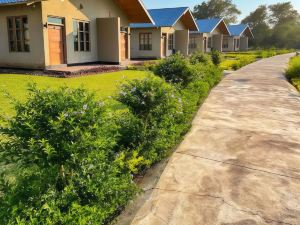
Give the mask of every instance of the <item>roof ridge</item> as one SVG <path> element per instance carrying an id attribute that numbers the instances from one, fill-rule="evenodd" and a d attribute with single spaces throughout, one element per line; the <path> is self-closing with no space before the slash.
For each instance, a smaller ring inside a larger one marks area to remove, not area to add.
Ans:
<path id="1" fill-rule="evenodd" d="M 181 9 L 179 8 L 186 9 L 190 7 L 187 6 L 185 7 L 172 7 L 160 8 L 156 8 L 148 9 L 148 11 L 151 10 L 157 10 L 170 9 Z"/>

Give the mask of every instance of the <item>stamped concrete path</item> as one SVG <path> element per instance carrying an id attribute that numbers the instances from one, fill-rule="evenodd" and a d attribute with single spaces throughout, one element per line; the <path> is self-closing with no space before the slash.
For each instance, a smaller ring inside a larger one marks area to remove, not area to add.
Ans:
<path id="1" fill-rule="evenodd" d="M 289 58 L 292 54 L 288 54 L 259 61 L 227 76 L 212 92 L 198 113 L 193 123 L 192 129 L 170 160 L 150 198 L 138 212 L 132 224 L 137 225 L 226 225 L 287 224 L 300 225 L 300 95 L 284 78 L 283 73 Z"/>

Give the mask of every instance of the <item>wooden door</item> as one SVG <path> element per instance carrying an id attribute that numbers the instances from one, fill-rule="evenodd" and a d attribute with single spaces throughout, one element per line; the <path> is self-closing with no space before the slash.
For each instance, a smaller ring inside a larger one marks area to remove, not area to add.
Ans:
<path id="1" fill-rule="evenodd" d="M 49 49 L 50 61 L 50 65 L 57 65 L 64 64 L 64 45 L 63 30 L 63 26 L 51 25 L 49 25 L 48 28 Z"/>
<path id="2" fill-rule="evenodd" d="M 162 57 L 166 57 L 167 53 L 166 54 L 167 48 L 167 34 L 163 34 L 162 37 L 162 45 L 161 46 L 162 50 L 161 48 L 162 52 Z"/>
<path id="3" fill-rule="evenodd" d="M 121 59 L 122 61 L 128 59 L 128 34 L 126 33 L 121 33 Z"/>

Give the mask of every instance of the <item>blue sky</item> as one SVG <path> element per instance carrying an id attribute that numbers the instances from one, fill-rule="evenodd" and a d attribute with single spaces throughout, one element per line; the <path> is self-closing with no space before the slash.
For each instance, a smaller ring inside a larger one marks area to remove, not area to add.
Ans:
<path id="1" fill-rule="evenodd" d="M 147 8 L 156 8 L 171 7 L 188 6 L 192 8 L 193 8 L 193 6 L 202 2 L 201 0 L 143 0 Z M 264 4 L 271 4 L 281 2 L 285 2 L 288 0 L 233 0 L 233 1 L 238 7 L 242 12 L 242 14 L 239 19 L 241 19 L 257 8 L 257 6 Z M 300 0 L 290 0 L 296 9 L 300 12 Z"/>

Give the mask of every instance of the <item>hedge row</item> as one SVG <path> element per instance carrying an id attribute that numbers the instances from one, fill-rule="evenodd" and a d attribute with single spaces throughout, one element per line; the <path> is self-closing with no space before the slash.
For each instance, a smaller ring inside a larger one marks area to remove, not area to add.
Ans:
<path id="1" fill-rule="evenodd" d="M 193 116 L 201 102 L 206 98 L 210 89 L 218 83 L 222 77 L 222 73 L 206 56 L 196 55 L 187 59 L 180 55 L 175 55 L 162 61 L 153 68 L 156 75 L 149 74 L 145 79 L 128 81 L 121 85 L 114 99 L 125 107 L 121 110 L 113 110 L 102 102 L 96 100 L 94 94 L 82 89 L 61 88 L 57 90 L 40 90 L 33 85 L 30 89 L 31 93 L 26 103 L 15 103 L 16 114 L 13 118 L 2 120 L 0 134 L 6 137 L 0 144 L 0 164 L 6 165 L 6 170 L 1 172 L 0 181 L 0 224 L 29 224 L 33 225 L 82 224 L 108 224 L 136 194 L 139 190 L 133 181 L 135 176 L 170 154 L 172 150 L 188 130 Z"/>

